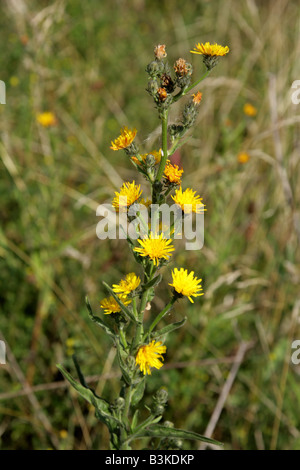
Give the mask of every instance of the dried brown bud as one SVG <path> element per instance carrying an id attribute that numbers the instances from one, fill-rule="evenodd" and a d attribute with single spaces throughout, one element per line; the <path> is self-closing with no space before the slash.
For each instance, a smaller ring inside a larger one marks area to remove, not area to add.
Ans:
<path id="1" fill-rule="evenodd" d="M 186 63 L 187 64 L 185 60 L 181 58 L 180 58 L 175 62 L 174 67 L 174 69 L 177 75 L 182 77 L 188 74 L 188 70 Z"/>
<path id="2" fill-rule="evenodd" d="M 169 75 L 165 73 L 161 76 L 161 83 L 162 87 L 166 89 L 167 91 L 167 92 L 171 93 L 174 91 L 175 85 L 170 75 Z"/>

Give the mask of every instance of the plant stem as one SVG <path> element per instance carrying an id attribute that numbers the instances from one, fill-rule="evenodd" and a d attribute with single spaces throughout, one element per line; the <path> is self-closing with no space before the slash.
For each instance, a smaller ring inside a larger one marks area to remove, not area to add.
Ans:
<path id="1" fill-rule="evenodd" d="M 168 109 L 163 112 L 162 121 L 162 149 L 163 153 L 160 164 L 159 169 L 156 176 L 156 181 L 159 182 L 162 178 L 166 163 L 168 156 L 168 138 L 167 140 L 168 134 Z"/>
<path id="2" fill-rule="evenodd" d="M 183 96 L 184 96 L 195 87 L 202 81 L 210 74 L 211 70 L 207 70 L 205 74 L 198 80 L 192 84 L 188 87 L 179 92 L 177 95 L 175 95 L 173 99 L 173 103 L 175 102 Z"/>

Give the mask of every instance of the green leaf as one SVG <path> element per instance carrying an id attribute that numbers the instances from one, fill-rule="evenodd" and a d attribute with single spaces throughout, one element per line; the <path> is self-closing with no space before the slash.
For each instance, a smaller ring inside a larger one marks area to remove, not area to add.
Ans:
<path id="1" fill-rule="evenodd" d="M 176 322 L 166 326 L 163 328 L 151 334 L 152 337 L 156 339 L 169 333 L 183 326 L 185 323 L 187 319 L 187 317 L 183 317 L 185 318 L 180 321 Z"/>
<path id="2" fill-rule="evenodd" d="M 108 284 L 103 281 L 103 284 L 109 293 L 116 301 L 120 307 L 123 313 L 130 319 L 135 323 L 136 323 L 136 320 L 132 312 L 125 306 L 117 295 Z"/>
<path id="3" fill-rule="evenodd" d="M 94 315 L 89 301 L 88 297 L 86 296 L 85 300 L 89 315 L 90 319 L 102 328 L 108 335 L 114 339 L 115 339 L 115 334 L 114 332 L 108 324 L 97 316 Z"/>
<path id="4" fill-rule="evenodd" d="M 73 354 L 72 357 L 77 373 L 79 380 L 82 386 L 86 387 L 84 388 L 89 388 L 86 383 L 85 380 L 85 379 L 80 367 L 75 354 Z"/>
<path id="5" fill-rule="evenodd" d="M 132 406 L 136 406 L 140 401 L 143 397 L 145 389 L 145 379 L 143 378 L 139 383 L 135 389 L 131 400 Z"/>
<path id="6" fill-rule="evenodd" d="M 143 289 L 146 290 L 152 287 L 152 288 L 156 286 L 160 283 L 162 279 L 162 275 L 160 273 L 159 275 L 155 277 L 151 280 L 145 284 L 143 285 Z"/>
<path id="7" fill-rule="evenodd" d="M 112 425 L 112 421 L 116 422 L 119 426 L 123 426 L 122 423 L 110 414 L 109 404 L 107 401 L 96 395 L 94 391 L 78 382 L 59 364 L 57 366 L 60 371 L 65 378 L 82 397 L 92 405 L 96 408 L 96 412 L 97 418 L 104 422 L 112 430 L 115 426 Z"/>
<path id="8" fill-rule="evenodd" d="M 162 425 L 155 424 L 147 428 L 143 429 L 139 432 L 135 434 L 130 436 L 130 440 L 144 437 L 165 438 L 175 438 L 193 440 L 197 440 L 211 444 L 220 446 L 224 445 L 218 441 L 208 438 L 197 433 L 191 431 L 187 431 L 180 429 L 166 427 Z"/>

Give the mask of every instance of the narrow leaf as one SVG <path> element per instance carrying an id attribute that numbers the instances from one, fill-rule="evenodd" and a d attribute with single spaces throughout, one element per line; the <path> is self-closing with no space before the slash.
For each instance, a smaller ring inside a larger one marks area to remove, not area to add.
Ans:
<path id="1" fill-rule="evenodd" d="M 161 281 L 162 280 L 162 276 L 160 273 L 159 275 L 155 277 L 151 280 L 145 284 L 143 285 L 143 289 L 146 290 L 152 287 L 154 287 L 158 285 Z"/>
<path id="2" fill-rule="evenodd" d="M 187 319 L 187 317 L 183 317 L 185 318 L 180 321 L 176 322 L 166 326 L 163 328 L 153 333 L 152 334 L 151 336 L 156 339 L 169 333 L 183 326 L 185 323 Z"/>
<path id="3" fill-rule="evenodd" d="M 89 388 L 86 383 L 85 380 L 85 379 L 80 367 L 75 354 L 73 354 L 72 357 L 77 373 L 79 380 L 82 386 L 86 387 L 84 388 Z"/>
<path id="4" fill-rule="evenodd" d="M 179 429 L 166 427 L 161 425 L 156 424 L 149 427 L 134 435 L 130 436 L 130 440 L 134 438 L 150 437 L 159 438 L 175 438 L 193 440 L 197 440 L 211 444 L 220 446 L 224 445 L 218 441 L 208 438 L 197 433 L 191 431 L 187 431 Z"/>
<path id="5" fill-rule="evenodd" d="M 143 378 L 139 383 L 136 388 L 132 396 L 131 402 L 133 406 L 136 406 L 140 401 L 143 397 L 145 389 L 145 379 Z"/>
<path id="6" fill-rule="evenodd" d="M 116 301 L 125 315 L 135 323 L 136 323 L 136 320 L 132 312 L 125 306 L 117 295 L 108 284 L 103 281 L 103 284 L 107 290 L 112 296 Z"/>
<path id="7" fill-rule="evenodd" d="M 105 424 L 109 425 L 109 421 L 114 421 L 118 423 L 119 426 L 123 424 L 113 416 L 110 413 L 109 407 L 109 403 L 105 400 L 96 395 L 94 391 L 89 388 L 84 386 L 75 380 L 62 366 L 58 364 L 57 366 L 60 371 L 65 378 L 82 397 L 97 409 L 97 417 L 102 420 Z"/>
<path id="8" fill-rule="evenodd" d="M 114 332 L 108 324 L 97 316 L 94 315 L 88 298 L 87 296 L 85 299 L 90 319 L 102 328 L 110 337 L 115 338 L 115 334 Z"/>

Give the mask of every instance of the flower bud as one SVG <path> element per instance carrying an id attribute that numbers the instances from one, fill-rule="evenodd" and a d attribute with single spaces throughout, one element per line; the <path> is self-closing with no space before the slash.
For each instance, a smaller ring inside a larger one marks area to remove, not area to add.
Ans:
<path id="1" fill-rule="evenodd" d="M 157 391 L 155 396 L 154 399 L 157 403 L 162 404 L 163 404 L 167 403 L 168 399 L 168 393 L 166 389 L 162 388 Z"/>
<path id="2" fill-rule="evenodd" d="M 163 63 L 156 60 L 153 61 L 147 65 L 146 70 L 146 71 L 151 78 L 156 78 L 162 74 L 164 69 L 164 65 Z"/>
<path id="3" fill-rule="evenodd" d="M 114 402 L 112 405 L 112 408 L 116 410 L 121 411 L 123 408 L 124 410 L 125 403 L 125 399 L 121 397 L 118 397 Z"/>

